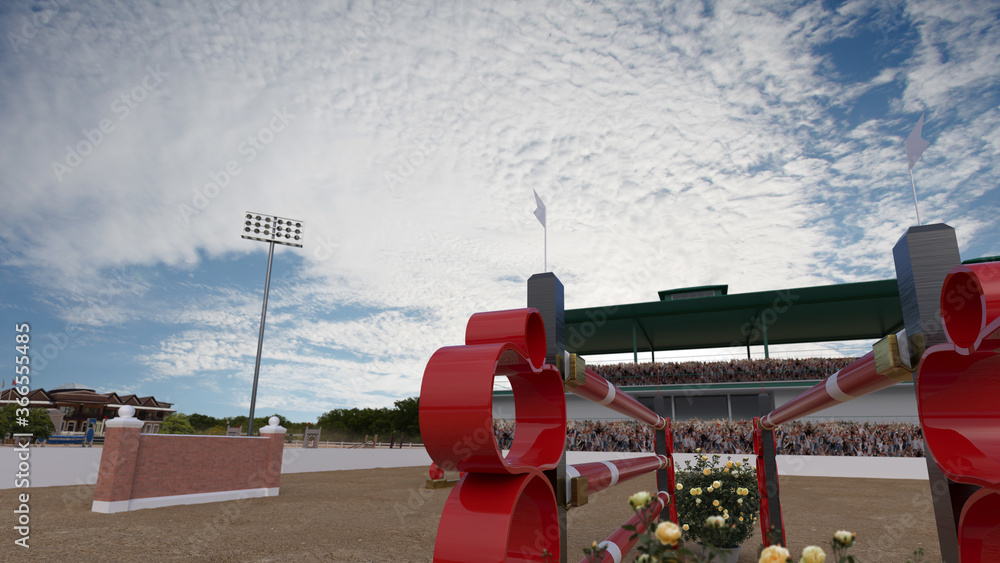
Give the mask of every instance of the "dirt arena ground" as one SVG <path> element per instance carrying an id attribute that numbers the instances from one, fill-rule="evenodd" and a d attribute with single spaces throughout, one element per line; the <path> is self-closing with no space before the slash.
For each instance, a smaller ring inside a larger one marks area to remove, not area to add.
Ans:
<path id="1" fill-rule="evenodd" d="M 133 562 L 188 561 L 250 562 L 319 561 L 371 562 L 376 561 L 431 561 L 438 519 L 450 489 L 426 490 L 426 468 L 401 468 L 283 475 L 279 497 L 161 508 L 109 515 L 90 512 L 94 486 L 79 486 L 30 489 L 30 550 L 13 545 L 17 490 L 0 490 L 0 512 L 6 520 L 0 528 L 0 561 L 124 561 Z M 911 480 L 845 479 L 786 476 L 780 482 L 789 549 L 797 556 L 807 544 L 826 547 L 835 530 L 846 529 L 858 533 L 857 548 L 852 552 L 865 562 L 905 562 L 916 547 L 923 546 L 933 562 L 940 560 L 928 482 Z M 625 499 L 636 490 L 655 490 L 655 478 L 651 475 L 626 482 L 591 498 L 592 503 L 569 512 L 569 561 L 579 561 L 584 546 L 603 539 L 631 514 Z M 760 542 L 759 532 L 741 549 L 740 563 L 756 562 L 756 549 Z"/>

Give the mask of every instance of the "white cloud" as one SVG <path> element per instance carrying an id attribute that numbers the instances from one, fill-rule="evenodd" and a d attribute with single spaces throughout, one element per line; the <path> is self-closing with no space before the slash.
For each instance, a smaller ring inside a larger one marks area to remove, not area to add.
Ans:
<path id="1" fill-rule="evenodd" d="M 416 393 L 423 364 L 437 346 L 460 343 L 465 321 L 475 311 L 523 306 L 524 280 L 542 266 L 541 229 L 531 214 L 535 188 L 549 208 L 548 263 L 565 282 L 567 307 L 654 300 L 656 290 L 728 282 L 731 293 L 893 276 L 888 252 L 913 215 L 901 143 L 916 113 L 924 110 L 934 142 L 915 171 L 922 212 L 958 227 L 964 247 L 992 247 L 997 176 L 989 165 L 999 143 L 1000 114 L 974 99 L 984 91 L 995 92 L 996 27 L 973 6 L 944 9 L 932 3 L 911 4 L 893 25 L 916 30 L 913 58 L 881 69 L 868 83 L 838 82 L 821 47 L 857 32 L 866 3 L 852 2 L 831 13 L 817 4 L 747 7 L 737 2 L 664 6 L 566 1 L 546 6 L 514 2 L 486 8 L 391 2 L 300 6 L 245 3 L 222 15 L 206 7 L 170 4 L 122 14 L 100 6 L 67 5 L 35 39 L 1 62 L 9 86 L 0 95 L 6 126 L 0 135 L 5 205 L 0 260 L 33 282 L 62 318 L 76 322 L 101 293 L 92 286 L 108 269 L 166 267 L 201 275 L 201 266 L 264 248 L 235 236 L 242 211 L 265 211 L 306 221 L 306 248 L 276 252 L 275 260 L 302 265 L 272 295 L 265 355 L 285 383 L 270 398 L 278 407 L 302 408 L 314 396 L 341 404 L 375 404 Z M 129 300 L 104 298 L 92 325 L 125 327 L 148 320 L 173 330 L 136 353 L 158 378 L 207 374 L 220 389 L 241 388 L 252 364 L 260 295 L 214 279 L 168 291 L 147 280 Z M 838 115 L 873 88 L 904 81 L 906 90 L 894 113 L 849 128 Z M 82 147 L 103 118 L 115 126 L 80 164 L 58 178 L 51 163 L 66 161 L 66 146 Z M 123 117 L 115 101 L 148 83 L 149 68 L 167 74 Z"/>

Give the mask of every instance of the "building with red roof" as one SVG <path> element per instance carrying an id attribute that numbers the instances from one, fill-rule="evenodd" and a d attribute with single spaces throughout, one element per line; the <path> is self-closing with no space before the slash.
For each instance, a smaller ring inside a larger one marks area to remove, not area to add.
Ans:
<path id="1" fill-rule="evenodd" d="M 95 419 L 98 423 L 97 433 L 102 435 L 103 420 L 116 417 L 119 407 L 130 405 L 136 409 L 135 417 L 145 422 L 140 432 L 147 433 L 156 433 L 166 416 L 177 411 L 171 408 L 173 404 L 156 400 L 153 396 L 139 397 L 133 394 L 120 395 L 116 393 L 96 393 L 93 389 L 77 383 L 69 383 L 47 391 L 43 389 L 33 389 L 28 394 L 29 408 L 48 408 L 58 433 L 84 432 L 88 419 Z M 22 396 L 13 388 L 0 391 L 0 406 L 16 402 Z"/>

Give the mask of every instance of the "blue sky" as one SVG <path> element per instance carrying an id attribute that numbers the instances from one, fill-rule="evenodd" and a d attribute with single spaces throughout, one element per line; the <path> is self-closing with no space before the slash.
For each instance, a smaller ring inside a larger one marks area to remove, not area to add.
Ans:
<path id="1" fill-rule="evenodd" d="M 800 3 L 501 2 L 454 6 L 422 1 L 273 3 L 235 0 L 215 3 L 167 1 L 154 6 L 113 3 L 5 2 L 0 9 L 0 191 L 0 312 L 12 348 L 15 322 L 32 324 L 35 388 L 77 382 L 105 391 L 157 396 L 185 412 L 235 416 L 248 408 L 268 247 L 238 236 L 245 210 L 304 220 L 306 247 L 276 249 L 257 410 L 309 421 L 331 408 L 381 406 L 417 394 L 425 362 L 437 347 L 460 343 L 470 313 L 524 306 L 526 277 L 542 269 L 542 229 L 533 215 L 535 189 L 548 206 L 548 265 L 565 283 L 567 308 L 651 300 L 664 288 L 726 283 L 732 293 L 893 277 L 891 246 L 915 219 L 903 141 L 923 113 L 923 137 L 932 143 L 914 169 L 922 220 L 955 226 L 964 258 L 1000 254 L 996 157 L 1000 143 L 1000 27 L 995 3 L 879 1 Z M 12 355 L 0 360 L 0 376 L 10 384 Z M 864 349 L 863 344 L 827 347 L 830 354 Z"/>

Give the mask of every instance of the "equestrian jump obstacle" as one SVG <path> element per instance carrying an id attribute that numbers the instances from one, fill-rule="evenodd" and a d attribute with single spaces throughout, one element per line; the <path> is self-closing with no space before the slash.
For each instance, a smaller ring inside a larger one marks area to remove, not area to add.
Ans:
<path id="1" fill-rule="evenodd" d="M 466 345 L 439 349 L 427 364 L 421 392 L 420 423 L 429 455 L 439 466 L 467 472 L 446 501 L 435 546 L 435 561 L 566 560 L 564 509 L 590 493 L 620 481 L 623 471 L 630 478 L 659 465 L 657 514 L 673 489 L 669 447 L 669 421 L 622 393 L 574 357 L 565 355 L 562 334 L 564 313 L 561 283 L 551 274 L 537 274 L 528 280 L 528 309 L 474 314 L 466 329 Z M 903 381 L 914 381 L 943 560 L 947 563 L 988 561 L 1000 551 L 1000 413 L 997 380 L 1000 376 L 1000 262 L 961 266 L 954 230 L 945 224 L 910 227 L 893 249 L 905 328 L 880 340 L 866 355 L 779 408 L 766 408 L 770 397 L 761 395 L 761 417 L 753 419 L 763 538 L 769 544 L 768 531 L 775 528 L 784 544 L 773 433 L 776 426 Z M 658 457 L 623 469 L 615 462 L 565 467 L 565 390 L 617 410 L 664 432 L 655 433 Z M 507 457 L 502 456 L 492 428 L 492 382 L 495 375 L 509 378 L 515 401 L 516 433 Z M 621 528 L 600 545 L 608 547 L 604 561 L 617 561 L 632 546 Z M 670 520 L 677 521 L 674 503 Z M 629 521 L 640 529 L 646 523 Z"/>
<path id="2" fill-rule="evenodd" d="M 901 382 L 915 380 L 919 419 L 925 441 L 929 468 L 936 467 L 940 473 L 930 472 L 943 559 L 949 563 L 995 561 L 1000 553 L 1000 420 L 998 380 L 1000 376 L 1000 262 L 951 266 L 941 278 L 949 248 L 946 225 L 931 225 L 926 229 L 914 227 L 897 243 L 896 258 L 901 291 L 907 328 L 876 343 L 872 351 L 763 417 L 754 419 L 754 442 L 761 499 L 760 522 L 765 544 L 771 544 L 767 532 L 773 528 L 785 543 L 772 431 L 779 425 Z M 938 293 L 937 304 L 915 295 L 922 284 L 925 295 Z M 935 343 L 942 335 L 947 342 Z"/>
<path id="3" fill-rule="evenodd" d="M 427 452 L 438 467 L 464 473 L 446 501 L 439 525 L 434 554 L 434 561 L 566 561 L 565 538 L 565 508 L 586 504 L 588 496 L 640 475 L 658 470 L 658 494 L 651 508 L 623 523 L 643 529 L 667 506 L 676 523 L 676 509 L 668 496 L 673 487 L 672 438 L 668 421 L 587 368 L 582 359 L 570 354 L 560 356 L 559 367 L 545 361 L 546 341 L 545 327 L 538 309 L 530 308 L 474 314 L 467 323 L 466 345 L 441 348 L 429 359 L 422 381 L 419 423 Z M 658 455 L 565 466 L 566 390 L 639 420 L 657 431 Z M 516 431 L 508 454 L 503 456 L 493 431 L 492 393 L 495 376 L 507 376 L 515 398 Z M 631 532 L 620 527 L 599 545 L 607 549 L 603 560 L 617 563 L 635 543 Z"/>

